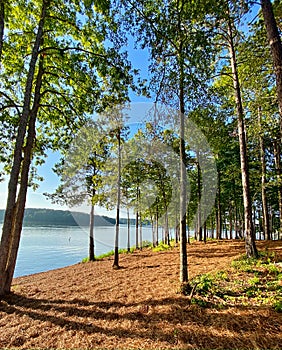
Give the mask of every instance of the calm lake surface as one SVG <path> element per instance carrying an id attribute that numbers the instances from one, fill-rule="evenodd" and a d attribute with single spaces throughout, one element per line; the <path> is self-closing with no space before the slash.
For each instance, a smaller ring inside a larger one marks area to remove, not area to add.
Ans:
<path id="1" fill-rule="evenodd" d="M 88 227 L 43 227 L 36 226 L 32 227 L 24 227 L 22 234 L 18 256 L 14 277 L 22 276 L 54 269 L 78 263 L 84 258 L 88 256 L 88 246 L 89 240 Z M 115 226 L 107 226 L 105 227 L 95 227 L 95 255 L 100 255 L 114 249 Z M 120 238 L 119 242 L 120 248 L 127 248 L 127 227 L 120 226 Z M 142 240 L 151 240 L 152 235 L 150 227 L 142 227 Z M 131 226 L 131 246 L 135 245 L 135 227 Z"/>

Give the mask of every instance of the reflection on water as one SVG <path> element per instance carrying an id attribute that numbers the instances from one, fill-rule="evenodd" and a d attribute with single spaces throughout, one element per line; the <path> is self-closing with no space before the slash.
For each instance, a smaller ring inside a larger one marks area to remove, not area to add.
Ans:
<path id="1" fill-rule="evenodd" d="M 88 256 L 88 227 L 35 227 L 24 227 L 21 240 L 15 272 L 15 277 L 54 269 L 66 266 L 80 262 L 83 258 Z M 114 244 L 115 226 L 106 227 L 95 227 L 95 254 L 100 255 L 114 249 Z M 120 227 L 120 248 L 127 248 L 127 227 Z M 142 232 L 143 240 L 151 240 L 152 235 L 150 227 L 143 227 Z M 135 245 L 135 228 L 131 227 L 131 246 Z"/>

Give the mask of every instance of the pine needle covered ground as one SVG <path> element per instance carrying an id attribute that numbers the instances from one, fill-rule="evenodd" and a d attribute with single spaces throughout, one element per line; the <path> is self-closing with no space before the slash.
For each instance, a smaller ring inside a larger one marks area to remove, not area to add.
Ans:
<path id="1" fill-rule="evenodd" d="M 6 297 L 0 302 L 0 348 L 19 348 L 23 349 L 36 348 L 162 349 L 282 349 L 281 278 L 282 242 L 258 242 L 258 249 L 264 253 L 259 263 L 238 259 L 244 252 L 244 243 L 240 241 L 210 241 L 206 244 L 194 243 L 188 246 L 190 277 L 197 286 L 193 296 L 184 296 L 179 293 L 179 260 L 177 248 L 160 252 L 153 252 L 147 249 L 129 254 L 123 254 L 120 258 L 121 270 L 112 270 L 112 257 L 92 263 L 83 263 L 56 270 L 15 279 L 13 285 L 13 294 Z"/>

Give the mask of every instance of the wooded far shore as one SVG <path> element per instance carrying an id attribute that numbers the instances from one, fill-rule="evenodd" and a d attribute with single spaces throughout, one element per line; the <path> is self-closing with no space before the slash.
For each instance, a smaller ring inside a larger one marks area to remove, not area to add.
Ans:
<path id="1" fill-rule="evenodd" d="M 24 226 L 89 226 L 89 214 L 85 213 L 66 210 L 40 209 L 38 208 L 26 208 L 24 218 Z M 110 217 L 104 216 L 95 215 L 94 222 L 95 226 L 108 226 L 115 225 L 115 219 Z M 0 208 L 0 224 L 3 223 L 4 215 L 4 210 Z M 127 220 L 121 218 L 120 221 L 121 224 L 127 223 Z M 131 224 L 136 223 L 133 218 Z"/>

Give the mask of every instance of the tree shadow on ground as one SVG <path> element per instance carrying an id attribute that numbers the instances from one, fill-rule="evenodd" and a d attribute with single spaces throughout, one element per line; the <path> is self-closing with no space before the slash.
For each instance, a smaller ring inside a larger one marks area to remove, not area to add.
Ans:
<path id="1" fill-rule="evenodd" d="M 170 347 L 188 344 L 197 348 L 215 348 L 219 349 L 232 348 L 279 348 L 281 343 L 280 332 L 282 325 L 281 318 L 274 312 L 260 313 L 260 308 L 255 309 L 242 306 L 236 308 L 235 313 L 231 308 L 223 310 L 211 309 L 205 309 L 195 305 L 189 305 L 188 298 L 179 295 L 174 298 L 152 299 L 137 303 L 129 303 L 117 301 L 106 302 L 92 301 L 76 298 L 72 300 L 32 298 L 17 294 L 11 294 L 0 302 L 0 314 L 12 314 L 21 317 L 28 316 L 31 320 L 42 322 L 49 321 L 52 325 L 61 327 L 66 333 L 72 330 L 83 331 L 86 335 L 92 335 L 96 333 L 102 334 L 106 337 L 116 336 L 121 342 L 135 338 L 152 342 L 158 342 Z M 130 321 L 133 326 L 126 328 L 121 324 L 125 321 Z M 108 321 L 108 327 L 101 326 L 98 321 Z"/>

